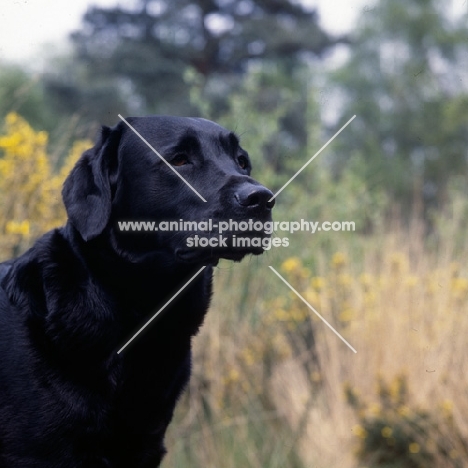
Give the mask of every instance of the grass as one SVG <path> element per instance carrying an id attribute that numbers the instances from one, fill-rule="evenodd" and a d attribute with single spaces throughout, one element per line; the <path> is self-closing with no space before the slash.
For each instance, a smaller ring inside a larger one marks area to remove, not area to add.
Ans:
<path id="1" fill-rule="evenodd" d="M 468 333 L 468 273 L 464 264 L 456 261 L 467 253 L 454 251 L 452 233 L 448 233 L 430 250 L 417 221 L 406 229 L 394 222 L 382 233 L 361 240 L 365 248 L 348 251 L 344 248 L 332 255 L 304 250 L 300 255 L 284 256 L 285 251 L 269 253 L 266 258 L 254 258 L 242 265 L 223 264 L 216 272 L 216 294 L 205 324 L 195 343 L 194 373 L 189 391 L 178 407 L 167 437 L 169 452 L 163 466 L 168 467 L 328 467 L 438 466 L 459 467 L 467 457 L 468 419 L 466 344 Z M 269 264 L 281 266 L 281 274 L 358 350 L 356 355 L 316 318 L 267 268 Z M 387 408 L 382 402 L 387 387 L 390 394 L 402 378 L 405 382 L 404 403 L 395 396 Z M 430 424 L 415 424 L 408 415 L 426 414 Z M 401 433 L 396 452 L 395 438 L 389 437 L 393 428 Z M 315 256 L 312 271 L 305 263 L 310 254 Z M 389 453 L 391 462 L 383 462 L 382 452 Z M 360 403 L 349 398 L 350 390 Z"/>

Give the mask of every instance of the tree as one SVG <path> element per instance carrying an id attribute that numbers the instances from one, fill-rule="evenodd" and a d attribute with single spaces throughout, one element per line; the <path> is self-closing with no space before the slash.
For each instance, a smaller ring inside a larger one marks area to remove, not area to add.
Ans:
<path id="1" fill-rule="evenodd" d="M 416 196 L 426 208 L 444 201 L 448 180 L 455 174 L 462 174 L 468 179 L 467 151 L 468 145 L 468 99 L 467 88 L 462 81 L 464 70 L 461 64 L 467 60 L 466 46 L 468 39 L 467 16 L 452 20 L 444 5 L 436 0 L 381 0 L 372 7 L 365 9 L 351 38 L 350 58 L 335 74 L 334 81 L 343 96 L 341 111 L 342 118 L 356 114 L 357 118 L 340 137 L 341 156 L 335 160 L 337 173 L 347 169 L 346 160 L 355 155 L 364 159 L 363 169 L 370 186 L 384 186 L 394 201 L 409 206 Z"/>
<path id="2" fill-rule="evenodd" d="M 183 78 L 187 70 L 193 70 L 207 79 L 216 75 L 224 77 L 245 72 L 248 63 L 254 60 L 288 60 L 290 65 L 304 54 L 319 56 L 326 50 L 345 38 L 332 38 L 318 27 L 316 12 L 308 10 L 299 4 L 290 0 L 245 0 L 241 2 L 233 0 L 137 0 L 133 8 L 114 7 L 110 8 L 94 7 L 88 10 L 83 19 L 83 28 L 71 35 L 79 60 L 86 65 L 90 79 L 94 80 L 98 77 L 118 77 L 121 85 L 131 89 L 141 98 L 143 111 L 166 111 L 178 113 L 190 110 L 187 86 Z"/>
<path id="3" fill-rule="evenodd" d="M 18 66 L 10 65 L 4 65 L 0 67 L 0 119 L 3 120 L 10 112 L 17 112 L 23 116 L 36 127 L 48 130 L 56 124 L 53 117 L 47 107 L 46 100 L 40 81 L 37 76 L 32 76 Z"/>
<path id="4" fill-rule="evenodd" d="M 51 152 L 58 160 L 60 155 L 70 147 L 77 136 L 82 137 L 88 133 L 79 128 L 76 119 L 71 119 L 55 106 L 46 90 L 41 76 L 30 72 L 15 65 L 1 65 L 0 70 L 0 120 L 4 119 L 9 113 L 16 113 L 25 119 L 35 128 L 48 132 Z"/>

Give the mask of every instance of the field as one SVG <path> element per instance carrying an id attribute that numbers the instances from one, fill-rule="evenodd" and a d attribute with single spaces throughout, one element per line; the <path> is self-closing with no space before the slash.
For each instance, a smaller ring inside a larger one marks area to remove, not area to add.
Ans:
<path id="1" fill-rule="evenodd" d="M 466 266 L 456 260 L 464 255 L 455 255 L 453 241 L 455 234 L 448 232 L 432 249 L 425 246 L 420 223 L 415 222 L 405 229 L 394 222 L 384 232 L 362 240 L 362 251 L 337 251 L 329 257 L 313 251 L 313 243 L 298 256 L 288 257 L 281 263 L 280 273 L 357 349 L 356 355 L 268 270 L 268 265 L 279 263 L 279 255 L 273 252 L 238 265 L 224 264 L 217 270 L 214 303 L 201 334 L 195 340 L 194 374 L 189 391 L 178 408 L 176 420 L 169 431 L 167 467 L 357 467 L 463 467 L 468 456 L 468 415 L 466 354 L 468 283 Z M 306 260 L 311 254 L 316 258 L 315 266 L 308 269 Z"/>
<path id="2" fill-rule="evenodd" d="M 330 234 L 295 233 L 288 248 L 272 249 L 260 257 L 249 258 L 238 264 L 223 262 L 215 269 L 215 297 L 201 332 L 194 340 L 193 376 L 187 392 L 183 395 L 167 437 L 168 455 L 163 464 L 167 468 L 299 468 L 464 467 L 468 458 L 468 415 L 466 346 L 468 291 L 467 246 L 465 241 L 467 202 L 462 193 L 455 192 L 443 212 L 432 218 L 429 233 L 417 210 L 409 220 L 398 214 L 380 217 L 371 230 Z M 4 260 L 25 250 L 40 234 L 65 220 L 60 197 L 60 185 L 73 163 L 89 142 L 76 142 L 64 166 L 57 168 L 56 159 L 47 153 L 47 135 L 33 130 L 24 119 L 11 113 L 0 141 L 3 156 L 0 160 L 0 260 Z M 314 205 L 307 198 L 296 204 L 296 192 L 290 192 L 277 204 L 275 219 L 314 218 Z M 351 195 L 357 183 L 352 179 L 343 194 L 330 185 L 328 193 L 335 193 L 335 203 L 342 211 L 328 211 L 329 219 L 340 219 L 343 211 L 362 204 L 362 194 Z M 358 351 L 354 354 L 267 266 L 271 265 Z"/>

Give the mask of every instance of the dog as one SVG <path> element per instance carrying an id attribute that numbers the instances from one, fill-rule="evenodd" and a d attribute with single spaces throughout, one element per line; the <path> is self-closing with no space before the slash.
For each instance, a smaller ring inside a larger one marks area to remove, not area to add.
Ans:
<path id="1" fill-rule="evenodd" d="M 201 326 L 211 300 L 213 269 L 221 258 L 237 261 L 250 254 L 260 255 L 265 249 L 257 244 L 234 247 L 227 242 L 197 248 L 187 241 L 195 236 L 216 239 L 215 229 L 192 232 L 159 230 L 131 232 L 119 228 L 121 222 L 155 221 L 160 222 L 240 220 L 269 221 L 274 203 L 272 192 L 250 177 L 252 163 L 235 134 L 213 122 L 199 118 L 151 116 L 129 118 L 112 127 L 103 127 L 94 147 L 84 152 L 65 181 L 62 194 L 68 218 L 66 224 L 45 234 L 23 255 L 0 265 L 0 468 L 153 468 L 159 465 L 165 453 L 164 436 L 177 402 L 188 382 L 191 368 L 191 340 Z M 154 321 L 120 353 L 121 346 L 152 316 Z M 259 233 L 250 229 L 243 236 L 253 240 Z M 227 240 L 234 240 L 235 228 L 225 232 Z"/>

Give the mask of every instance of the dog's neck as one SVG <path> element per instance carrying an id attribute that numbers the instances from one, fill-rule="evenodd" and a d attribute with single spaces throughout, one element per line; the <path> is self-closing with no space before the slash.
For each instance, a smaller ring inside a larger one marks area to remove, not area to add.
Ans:
<path id="1" fill-rule="evenodd" d="M 165 257 L 164 251 L 147 256 L 144 261 L 132 262 L 121 255 L 109 236 L 104 236 L 85 242 L 69 223 L 63 230 L 63 234 L 76 255 L 84 263 L 85 267 L 113 298 L 122 312 L 122 319 L 125 324 L 123 328 L 130 329 L 140 326 L 170 300 L 175 297 L 168 308 L 161 313 L 161 317 L 157 319 L 160 324 L 172 321 L 179 327 L 183 324 L 181 331 L 186 336 L 195 334 L 202 322 L 211 298 L 213 270 L 211 264 L 207 266 L 179 296 L 179 292 L 203 265 L 174 263 L 172 258 Z"/>
<path id="2" fill-rule="evenodd" d="M 106 235 L 102 235 L 92 240 L 85 242 L 70 222 L 62 230 L 63 235 L 75 253 L 86 265 L 102 284 L 112 286 L 113 290 L 120 292 L 126 297 L 130 297 L 133 302 L 147 303 L 151 308 L 155 299 L 163 293 L 165 297 L 170 292 L 164 285 L 180 284 L 181 286 L 204 265 L 198 263 L 190 264 L 174 262 L 173 253 L 168 250 L 159 249 L 145 254 L 144 257 L 133 258 L 131 254 L 120 246 L 119 240 L 112 231 Z M 210 273 L 212 268 L 208 266 Z"/>

